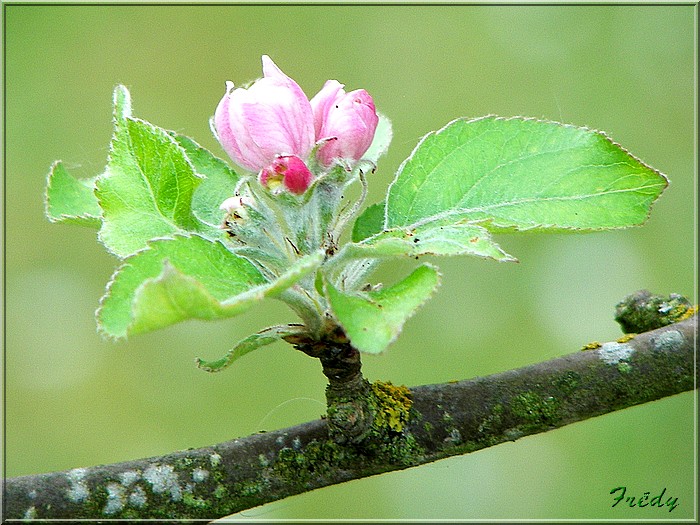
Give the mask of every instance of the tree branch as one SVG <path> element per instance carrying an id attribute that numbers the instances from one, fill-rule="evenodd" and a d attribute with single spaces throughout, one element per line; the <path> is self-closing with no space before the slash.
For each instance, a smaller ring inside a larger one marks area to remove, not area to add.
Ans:
<path id="1" fill-rule="evenodd" d="M 5 520 L 35 518 L 73 519 L 77 518 L 110 519 L 153 518 L 187 520 L 211 520 L 320 487 L 430 462 L 450 456 L 463 454 L 695 388 L 698 376 L 694 358 L 697 347 L 697 314 L 692 318 L 639 335 L 626 342 L 612 342 L 545 362 L 481 378 L 442 384 L 416 387 L 410 390 L 381 383 L 372 385 L 378 395 L 391 397 L 398 408 L 393 411 L 391 403 L 384 405 L 383 416 L 392 430 L 391 438 L 375 446 L 339 444 L 331 439 L 324 419 L 273 432 L 258 434 L 199 449 L 176 452 L 165 456 L 61 472 L 5 479 L 3 516 Z M 401 406 L 409 408 L 407 419 L 402 417 Z"/>

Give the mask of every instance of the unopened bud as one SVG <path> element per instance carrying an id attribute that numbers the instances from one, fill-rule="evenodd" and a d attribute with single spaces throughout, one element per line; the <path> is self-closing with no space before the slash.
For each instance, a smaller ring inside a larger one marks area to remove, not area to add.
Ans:
<path id="1" fill-rule="evenodd" d="M 267 187 L 273 191 L 278 191 L 282 186 L 292 193 L 299 194 L 303 194 L 309 187 L 313 179 L 313 175 L 306 165 L 303 160 L 296 156 L 280 156 L 274 160 L 272 164 L 260 172 L 260 181 L 262 185 Z"/>

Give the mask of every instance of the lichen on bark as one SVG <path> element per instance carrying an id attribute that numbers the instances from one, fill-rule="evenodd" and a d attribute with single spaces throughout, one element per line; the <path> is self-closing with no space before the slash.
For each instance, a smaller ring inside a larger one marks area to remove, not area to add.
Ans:
<path id="1" fill-rule="evenodd" d="M 371 384 L 362 376 L 360 351 L 354 348 L 341 328 L 329 321 L 321 337 L 317 338 L 296 334 L 285 339 L 297 349 L 312 357 L 320 359 L 323 372 L 328 380 L 326 390 L 327 412 L 326 417 L 331 440 L 339 444 L 362 445 L 367 451 L 379 448 L 388 440 L 393 442 L 400 436 L 410 417 L 411 401 L 410 390 L 404 386 L 395 386 L 390 383 L 378 382 Z"/>
<path id="2" fill-rule="evenodd" d="M 672 293 L 666 298 L 660 295 L 653 294 L 647 290 L 640 290 L 626 296 L 616 307 L 615 318 L 625 333 L 642 333 L 675 323 L 691 317 L 697 310 L 697 306 L 693 306 L 689 300 L 680 294 Z"/>
<path id="3" fill-rule="evenodd" d="M 327 395 L 329 414 L 326 418 L 278 431 L 262 433 L 195 450 L 182 451 L 155 458 L 5 480 L 6 518 L 99 519 L 215 519 L 309 490 L 469 452 L 695 388 L 698 378 L 693 356 L 697 348 L 697 315 L 690 319 L 636 336 L 630 340 L 604 343 L 586 352 L 575 352 L 550 361 L 485 377 L 411 388 L 380 382 L 370 383 L 362 377 L 359 355 L 341 331 L 330 331 L 323 340 L 298 338 L 289 342 L 319 360 L 329 381 Z"/>
<path id="4" fill-rule="evenodd" d="M 330 455 L 337 466 L 361 463 L 410 465 L 419 463 L 422 450 L 408 428 L 410 421 L 420 415 L 412 408 L 412 393 L 407 387 L 379 381 L 371 383 L 362 376 L 360 352 L 354 348 L 341 328 L 329 321 L 322 337 L 316 339 L 299 334 L 285 339 L 297 349 L 320 360 L 323 372 L 328 380 L 326 390 L 327 412 L 325 417 L 329 435 L 327 443 L 315 443 L 310 455 L 315 458 L 319 453 L 326 458 Z M 279 464 L 287 466 L 286 470 L 313 465 L 307 449 L 303 451 L 287 451 Z M 304 476 L 304 472 L 297 472 L 296 479 Z"/>

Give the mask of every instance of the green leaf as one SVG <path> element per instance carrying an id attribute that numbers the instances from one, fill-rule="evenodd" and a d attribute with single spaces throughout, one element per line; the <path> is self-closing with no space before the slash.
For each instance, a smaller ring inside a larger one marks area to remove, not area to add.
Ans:
<path id="1" fill-rule="evenodd" d="M 113 117 L 116 123 L 117 122 L 128 117 L 131 117 L 132 113 L 131 99 L 129 91 L 125 86 L 120 84 L 116 86 L 113 95 Z"/>
<path id="2" fill-rule="evenodd" d="M 210 320 L 234 316 L 246 310 L 265 297 L 275 297 L 316 269 L 323 262 L 324 253 L 320 251 L 300 259 L 274 281 L 269 282 L 249 260 L 232 253 L 221 241 L 213 241 L 197 235 L 151 241 L 147 248 L 127 258 L 113 276 L 97 313 L 98 328 L 104 335 L 116 338 L 157 329 L 190 318 Z"/>
<path id="3" fill-rule="evenodd" d="M 214 242 L 195 235 L 152 241 L 147 248 L 127 258 L 113 276 L 97 313 L 98 327 L 105 335 L 118 338 L 134 332 L 134 316 L 132 312 L 132 305 L 137 291 L 144 281 L 160 277 L 166 260 L 168 261 L 167 276 L 180 272 L 187 277 L 184 287 L 201 287 L 201 291 L 218 300 L 228 299 L 267 282 L 259 270 L 248 260 L 231 252 L 221 242 Z M 156 311 L 149 314 L 158 317 L 160 312 Z"/>
<path id="4" fill-rule="evenodd" d="M 399 334 L 406 320 L 411 317 L 418 308 L 427 301 L 440 284 L 440 276 L 436 268 L 425 263 L 403 280 L 390 287 L 364 293 L 345 294 L 326 282 L 326 293 L 335 317 L 349 338 L 353 346 L 362 352 L 375 354 L 384 351 Z"/>
<path id="5" fill-rule="evenodd" d="M 209 233 L 217 238 L 221 236 L 223 232 L 218 228 L 224 218 L 224 212 L 218 208 L 226 198 L 233 196 L 239 177 L 226 163 L 188 137 L 171 133 L 172 136 L 183 149 L 197 174 L 204 176 L 204 179 L 195 189 L 192 201 L 192 210 L 194 215 L 204 224 L 209 227 Z"/>
<path id="6" fill-rule="evenodd" d="M 297 325 L 285 325 L 267 328 L 244 339 L 235 345 L 226 355 L 219 359 L 211 361 L 206 361 L 200 358 L 196 358 L 196 362 L 198 367 L 208 372 L 218 372 L 225 369 L 237 360 L 256 349 L 276 342 L 281 340 L 288 335 L 303 333 L 305 327 Z"/>
<path id="7" fill-rule="evenodd" d="M 409 226 L 437 217 L 453 216 L 473 221 L 489 221 L 484 225 L 493 231 L 524 230 L 597 230 L 638 225 L 646 220 L 652 204 L 669 183 L 664 176 L 635 158 L 600 132 L 557 123 L 518 118 L 505 119 L 491 116 L 473 120 L 457 119 L 440 130 L 425 136 L 400 168 L 387 194 L 386 228 Z"/>
<path id="8" fill-rule="evenodd" d="M 127 104 L 122 100 L 123 107 L 115 108 L 115 131 L 106 172 L 98 177 L 96 183 L 96 195 L 103 212 L 103 223 L 99 234 L 100 238 L 110 251 L 121 257 L 131 254 L 144 247 L 151 238 L 170 237 L 178 233 L 200 231 L 201 225 L 192 213 L 191 204 L 194 191 L 202 178 L 196 174 L 184 151 L 166 131 L 139 119 L 118 116 L 125 113 Z M 121 99 L 115 92 L 115 100 Z"/>
<path id="9" fill-rule="evenodd" d="M 64 222 L 87 226 L 98 227 L 101 223 L 101 210 L 94 192 L 95 178 L 80 180 L 69 174 L 61 162 L 57 161 L 52 166 L 48 176 L 45 200 L 47 217 L 52 222 Z"/>
<path id="10" fill-rule="evenodd" d="M 373 140 L 368 149 L 365 153 L 362 158 L 371 162 L 376 166 L 379 158 L 386 153 L 393 137 L 391 122 L 387 117 L 381 114 L 378 114 L 379 119 Z"/>
<path id="11" fill-rule="evenodd" d="M 299 260 L 277 279 L 269 283 L 259 285 L 238 293 L 232 288 L 217 295 L 210 285 L 212 277 L 215 281 L 221 277 L 215 273 L 219 268 L 218 264 L 214 264 L 209 267 L 206 274 L 202 275 L 202 267 L 196 269 L 199 274 L 196 278 L 179 271 L 169 260 L 164 261 L 163 270 L 158 277 L 145 280 L 136 291 L 132 305 L 133 322 L 128 328 L 129 333 L 141 333 L 162 328 L 187 319 L 215 320 L 235 316 L 247 310 L 266 297 L 276 297 L 320 265 L 325 254 L 320 251 Z"/>
<path id="12" fill-rule="evenodd" d="M 357 217 L 353 226 L 352 237 L 352 242 L 358 242 L 382 231 L 385 218 L 385 203 L 377 203 L 369 206 Z"/>
<path id="13" fill-rule="evenodd" d="M 355 244 L 349 244 L 345 247 L 351 256 L 360 258 L 373 257 L 381 258 L 386 257 L 398 257 L 402 256 L 417 257 L 425 255 L 472 255 L 491 258 L 500 261 L 515 261 L 517 260 L 502 250 L 492 239 L 489 231 L 477 224 L 462 220 L 456 221 L 452 218 L 430 221 L 412 228 L 396 228 L 378 233 Z"/>

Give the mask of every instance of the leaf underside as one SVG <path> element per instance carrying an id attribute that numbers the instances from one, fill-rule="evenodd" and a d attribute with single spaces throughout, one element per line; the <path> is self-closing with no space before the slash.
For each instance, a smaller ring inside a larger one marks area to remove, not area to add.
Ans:
<path id="1" fill-rule="evenodd" d="M 472 222 L 455 220 L 450 218 L 428 222 L 413 228 L 395 228 L 378 233 L 352 246 L 352 252 L 358 257 L 417 257 L 427 255 L 443 256 L 448 255 L 472 255 L 491 258 L 500 261 L 513 261 L 517 260 L 505 252 L 494 242 L 489 231 L 480 225 Z"/>
<path id="2" fill-rule="evenodd" d="M 125 259 L 112 278 L 97 314 L 99 328 L 106 335 L 117 338 L 154 328 L 159 323 L 155 318 L 161 318 L 163 326 L 180 320 L 172 311 L 172 307 L 158 306 L 152 313 L 144 312 L 142 308 L 136 313 L 134 303 L 137 293 L 147 283 L 161 283 L 162 289 L 173 294 L 173 300 L 186 298 L 188 293 L 192 293 L 191 308 L 200 307 L 202 316 L 207 313 L 206 304 L 195 304 L 195 299 L 204 295 L 218 301 L 223 301 L 267 282 L 257 268 L 245 258 L 235 255 L 222 244 L 194 235 L 151 241 L 147 248 Z"/>
<path id="3" fill-rule="evenodd" d="M 212 282 L 212 276 L 217 271 L 218 265 L 207 267 L 198 267 L 199 279 L 185 274 L 177 269 L 167 259 L 163 265 L 163 270 L 157 278 L 147 279 L 136 290 L 132 304 L 133 321 L 128 329 L 130 333 L 140 333 L 155 330 L 188 319 L 213 320 L 231 317 L 246 311 L 266 297 L 276 297 L 317 268 L 323 260 L 323 252 L 309 255 L 298 260 L 284 273 L 274 280 L 242 289 L 252 281 L 244 283 L 239 280 L 243 272 L 239 270 L 219 283 L 218 276 L 214 277 L 214 284 L 221 284 L 227 286 L 223 293 L 215 294 L 217 290 L 207 284 Z M 234 284 L 241 284 L 240 291 L 234 289 Z"/>
<path id="4" fill-rule="evenodd" d="M 438 287 L 440 282 L 440 274 L 434 266 L 424 263 L 412 272 L 408 277 L 389 287 L 374 291 L 351 293 L 344 293 L 326 281 L 326 291 L 332 310 L 354 347 L 362 352 L 375 354 L 384 351 L 399 334 L 404 324 L 422 304 L 426 302 Z"/>
<path id="5" fill-rule="evenodd" d="M 379 119 L 372 142 L 367 150 L 363 155 L 363 159 L 370 161 L 376 166 L 379 158 L 386 153 L 393 137 L 393 132 L 390 120 L 384 115 L 378 113 Z"/>
<path id="6" fill-rule="evenodd" d="M 45 198 L 46 214 L 51 222 L 65 222 L 85 226 L 100 227 L 102 212 L 94 193 L 95 183 L 95 178 L 79 180 L 69 174 L 62 162 L 58 161 L 53 164 L 49 173 Z"/>
<path id="7" fill-rule="evenodd" d="M 303 333 L 305 327 L 294 325 L 285 325 L 267 328 L 244 339 L 238 343 L 224 356 L 216 360 L 208 361 L 198 358 L 195 360 L 199 368 L 208 372 L 218 372 L 227 368 L 234 362 L 251 352 L 257 349 L 282 340 L 286 336 Z"/>

